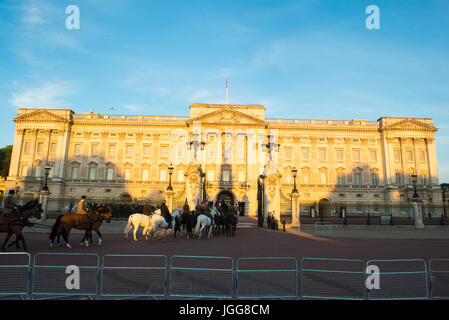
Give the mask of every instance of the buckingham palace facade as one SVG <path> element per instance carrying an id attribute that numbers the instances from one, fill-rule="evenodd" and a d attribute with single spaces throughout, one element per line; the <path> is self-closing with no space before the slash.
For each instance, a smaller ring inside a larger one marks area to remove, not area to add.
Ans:
<path id="1" fill-rule="evenodd" d="M 240 206 L 245 215 L 257 216 L 258 189 L 262 178 L 265 191 L 265 211 L 280 213 L 291 212 L 291 192 L 296 183 L 301 214 L 307 215 L 320 210 L 319 205 L 326 203 L 327 215 L 339 215 L 339 207 L 333 203 L 354 204 L 355 214 L 368 210 L 377 215 L 385 214 L 385 204 L 408 203 L 412 190 L 411 175 L 417 174 L 416 188 L 424 203 L 442 201 L 442 192 L 439 185 L 435 138 L 436 129 L 430 118 L 409 118 L 383 117 L 375 121 L 359 119 L 349 120 L 319 120 L 266 118 L 264 105 L 226 105 L 194 103 L 190 105 L 190 116 L 107 115 L 95 113 L 77 114 L 68 109 L 19 109 L 15 120 L 16 126 L 10 170 L 6 182 L 6 190 L 15 188 L 22 195 L 37 195 L 42 188 L 46 165 L 50 167 L 48 185 L 52 197 L 67 197 L 78 198 L 82 195 L 100 199 L 152 199 L 156 201 L 167 197 L 167 188 L 171 183 L 172 208 L 181 207 L 187 198 L 191 208 L 205 195 L 209 201 L 224 200 Z M 399 206 L 394 215 L 405 214 Z"/>

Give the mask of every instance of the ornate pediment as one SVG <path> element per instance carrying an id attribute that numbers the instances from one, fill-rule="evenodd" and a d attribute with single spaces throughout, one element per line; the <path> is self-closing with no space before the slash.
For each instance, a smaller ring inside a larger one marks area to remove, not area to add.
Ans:
<path id="1" fill-rule="evenodd" d="M 226 125 L 261 125 L 265 126 L 266 125 L 265 121 L 256 118 L 241 112 L 228 107 L 209 113 L 200 116 L 189 120 L 187 122 L 189 125 L 199 121 L 203 124 Z"/>
<path id="2" fill-rule="evenodd" d="M 398 122 L 389 125 L 384 127 L 383 130 L 400 130 L 419 131 L 431 131 L 436 132 L 438 129 L 433 126 L 417 120 L 413 119 L 405 119 Z"/>
<path id="3" fill-rule="evenodd" d="M 69 120 L 65 118 L 50 112 L 46 110 L 38 110 L 33 112 L 22 115 L 13 119 L 16 123 L 19 122 L 69 122 Z"/>

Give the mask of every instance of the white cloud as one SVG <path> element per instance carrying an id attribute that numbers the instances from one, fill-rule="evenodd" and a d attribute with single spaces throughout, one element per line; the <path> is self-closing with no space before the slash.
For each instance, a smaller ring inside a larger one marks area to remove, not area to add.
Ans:
<path id="1" fill-rule="evenodd" d="M 40 8 L 36 6 L 25 6 L 21 8 L 24 12 L 21 20 L 25 23 L 29 23 L 34 24 L 34 23 L 41 24 L 45 23 L 46 21 L 42 16 L 42 14 Z"/>
<path id="2" fill-rule="evenodd" d="M 46 108 L 51 107 L 58 107 L 67 106 L 66 97 L 71 95 L 75 92 L 73 84 L 63 81 L 58 82 L 47 82 L 37 87 L 20 87 L 12 94 L 12 98 L 8 100 L 10 104 L 17 107 L 42 107 Z"/>

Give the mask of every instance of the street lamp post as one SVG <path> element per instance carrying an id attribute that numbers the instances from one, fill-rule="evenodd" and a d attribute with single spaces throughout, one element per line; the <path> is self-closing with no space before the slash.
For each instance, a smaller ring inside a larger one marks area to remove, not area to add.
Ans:
<path id="1" fill-rule="evenodd" d="M 49 190 L 48 183 L 48 179 L 51 168 L 51 167 L 48 162 L 44 168 L 45 170 L 45 176 L 44 185 L 41 190 L 40 195 L 41 202 L 43 210 L 43 212 L 42 221 L 45 222 L 47 218 L 48 208 L 48 198 L 50 193 Z"/>
<path id="2" fill-rule="evenodd" d="M 167 188 L 167 190 L 168 190 L 172 191 L 173 189 L 172 185 L 171 184 L 171 179 L 173 172 L 174 169 L 172 164 L 171 162 L 168 168 L 169 178 L 169 184 Z"/>
<path id="3" fill-rule="evenodd" d="M 411 180 L 413 184 L 414 192 L 412 198 L 414 213 L 415 227 L 418 228 L 423 228 L 424 226 L 422 219 L 422 213 L 421 200 L 417 192 L 416 186 L 417 178 L 416 172 L 414 172 L 414 173 L 410 175 Z"/>
<path id="4" fill-rule="evenodd" d="M 410 174 L 412 175 L 410 176 L 413 183 L 414 191 L 412 198 L 414 200 L 418 199 L 419 197 L 419 195 L 417 193 L 416 184 L 417 180 L 417 176 L 416 173 L 412 173 L 414 174 Z"/>
<path id="5" fill-rule="evenodd" d="M 446 203 L 448 199 L 447 200 L 447 195 L 449 188 L 449 183 L 444 183 L 440 184 L 442 191 L 443 209 L 443 214 L 444 218 L 447 218 L 447 210 Z"/>
<path id="6" fill-rule="evenodd" d="M 273 135 L 269 134 L 268 136 L 267 134 L 267 143 L 263 144 L 262 143 L 263 151 L 267 150 L 269 154 L 270 158 L 271 161 L 272 159 L 272 151 L 280 152 L 279 151 L 280 144 L 276 142 L 273 142 Z"/>
<path id="7" fill-rule="evenodd" d="M 296 187 L 296 179 L 298 170 L 294 167 L 293 166 L 292 173 L 294 180 L 294 187 L 292 191 L 292 193 L 298 193 L 298 191 Z"/>

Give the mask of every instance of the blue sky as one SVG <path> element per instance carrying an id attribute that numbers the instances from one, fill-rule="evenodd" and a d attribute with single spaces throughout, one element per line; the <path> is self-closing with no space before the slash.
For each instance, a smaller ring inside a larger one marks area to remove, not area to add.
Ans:
<path id="1" fill-rule="evenodd" d="M 77 113 L 92 111 L 111 114 L 188 115 L 188 106 L 193 102 L 225 103 L 225 72 L 229 72 L 229 104 L 265 104 L 267 117 L 317 119 L 363 119 L 376 120 L 382 116 L 415 117 L 431 117 L 440 130 L 436 136 L 440 181 L 449 181 L 449 1 L 338 0 L 270 1 L 259 0 L 159 1 L 137 0 L 75 0 L 33 1 L 8 0 L 0 2 L 0 99 L 2 112 L 0 146 L 12 144 L 15 124 L 11 120 L 16 114 L 18 106 L 27 107 L 71 108 Z M 80 30 L 68 30 L 65 26 L 67 5 L 77 5 L 80 10 Z M 368 30 L 365 26 L 367 5 L 377 5 L 380 10 L 380 30 Z"/>

